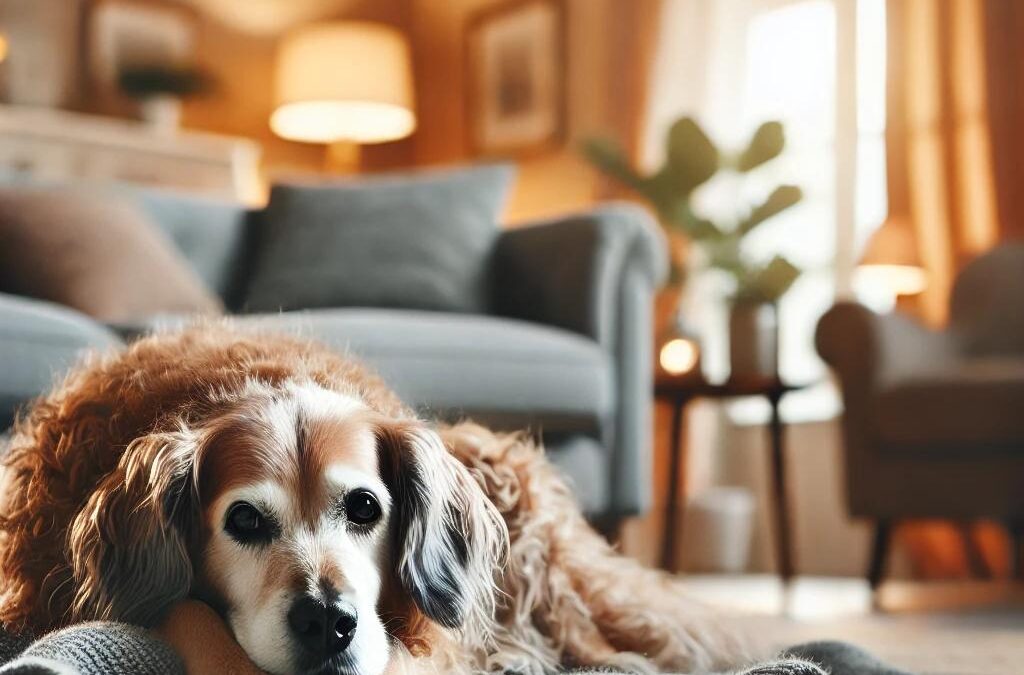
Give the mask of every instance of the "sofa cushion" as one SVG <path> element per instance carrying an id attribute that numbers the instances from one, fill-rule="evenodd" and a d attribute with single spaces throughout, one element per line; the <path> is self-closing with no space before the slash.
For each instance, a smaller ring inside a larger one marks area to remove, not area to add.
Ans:
<path id="1" fill-rule="evenodd" d="M 66 308 L 40 301 L 0 294 L 0 430 L 7 428 L 12 422 L 15 408 L 48 390 L 62 371 L 72 364 L 82 352 L 90 348 L 103 349 L 122 344 L 113 333 L 85 316 Z"/>
<path id="2" fill-rule="evenodd" d="M 973 453 L 989 451 L 1024 453 L 1024 357 L 992 357 L 965 360 L 930 373 L 887 384 L 881 390 L 876 400 L 875 416 L 880 439 L 890 448 L 914 448 L 926 446 L 935 451 L 961 451 Z"/>
<path id="3" fill-rule="evenodd" d="M 611 367 L 606 353 L 594 342 L 569 332 L 520 321 L 489 317 L 408 310 L 363 309 L 352 308 L 254 316 L 236 319 L 239 324 L 291 333 L 314 339 L 359 357 L 383 376 L 403 400 L 432 416 L 452 420 L 466 416 L 495 428 L 512 429 L 531 428 L 546 431 L 595 431 L 614 409 Z"/>
<path id="4" fill-rule="evenodd" d="M 246 267 L 249 238 L 253 214 L 240 204 L 228 201 L 170 191 L 134 187 L 124 189 L 124 193 L 148 215 L 173 242 L 206 285 L 218 294 L 228 307 L 235 308 L 240 300 Z"/>
<path id="5" fill-rule="evenodd" d="M 0 291 L 57 302 L 102 320 L 117 320 L 160 312 L 219 313 L 220 304 L 158 227 L 128 201 L 108 192 L 71 188 L 70 187 L 0 187 Z"/>
<path id="6" fill-rule="evenodd" d="M 327 186 L 278 185 L 272 189 L 269 205 L 259 220 L 257 262 L 242 309 L 254 312 L 347 306 L 408 308 L 466 312 L 483 310 L 488 299 L 487 262 L 498 231 L 497 222 L 511 177 L 511 170 L 503 165 L 379 178 Z"/>

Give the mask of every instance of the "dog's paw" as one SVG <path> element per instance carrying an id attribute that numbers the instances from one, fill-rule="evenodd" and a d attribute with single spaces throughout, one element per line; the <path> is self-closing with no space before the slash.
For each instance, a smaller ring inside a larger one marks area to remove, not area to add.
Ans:
<path id="1" fill-rule="evenodd" d="M 738 674 L 739 675 L 829 675 L 826 671 L 813 663 L 808 661 L 796 659 L 785 659 L 757 665 Z"/>

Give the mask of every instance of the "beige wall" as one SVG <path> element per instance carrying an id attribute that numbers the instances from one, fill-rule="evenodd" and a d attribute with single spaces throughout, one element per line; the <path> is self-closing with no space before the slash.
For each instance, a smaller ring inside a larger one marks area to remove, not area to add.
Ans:
<path id="1" fill-rule="evenodd" d="M 568 34 L 567 103 L 568 139 L 562 149 L 518 161 L 519 177 L 508 215 L 512 222 L 583 208 L 595 200 L 598 183 L 596 175 L 578 155 L 578 142 L 589 135 L 606 133 L 609 102 L 607 33 L 612 0 L 567 0 Z M 467 139 L 466 101 L 464 96 L 467 65 L 464 61 L 465 23 L 475 11 L 497 4 L 501 0 L 411 0 L 411 27 L 414 43 L 418 92 L 419 128 L 414 139 L 414 162 L 419 165 L 451 164 L 471 160 Z"/>

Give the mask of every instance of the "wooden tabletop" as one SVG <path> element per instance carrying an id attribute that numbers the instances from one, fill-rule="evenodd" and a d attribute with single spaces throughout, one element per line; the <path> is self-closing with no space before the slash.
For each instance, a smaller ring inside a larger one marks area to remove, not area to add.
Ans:
<path id="1" fill-rule="evenodd" d="M 687 376 L 677 377 L 660 373 L 656 376 L 655 387 L 655 396 L 679 398 L 691 397 L 724 398 L 761 395 L 766 396 L 780 396 L 786 393 L 806 388 L 807 384 L 792 384 L 775 377 L 732 378 L 720 383 L 711 382 L 700 376 Z"/>

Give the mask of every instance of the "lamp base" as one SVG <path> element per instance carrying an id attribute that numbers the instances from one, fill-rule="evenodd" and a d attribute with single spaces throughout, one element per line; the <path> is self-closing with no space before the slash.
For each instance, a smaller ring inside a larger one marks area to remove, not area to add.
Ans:
<path id="1" fill-rule="evenodd" d="M 361 150 L 359 144 L 351 141 L 337 141 L 327 145 L 325 149 L 324 162 L 324 172 L 339 175 L 350 175 L 359 174 L 361 167 Z"/>

